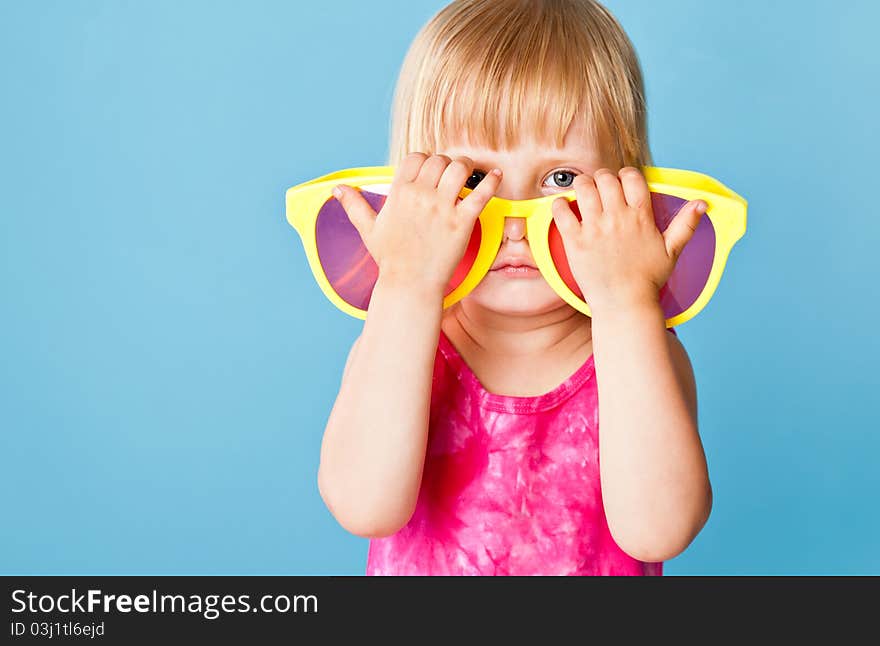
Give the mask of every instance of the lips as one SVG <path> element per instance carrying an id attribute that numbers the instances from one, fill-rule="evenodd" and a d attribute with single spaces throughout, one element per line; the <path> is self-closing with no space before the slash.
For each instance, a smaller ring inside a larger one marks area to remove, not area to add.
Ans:
<path id="1" fill-rule="evenodd" d="M 507 259 L 499 262 L 492 266 L 492 271 L 506 267 L 528 267 L 534 269 L 538 269 L 535 265 L 523 259 Z"/>

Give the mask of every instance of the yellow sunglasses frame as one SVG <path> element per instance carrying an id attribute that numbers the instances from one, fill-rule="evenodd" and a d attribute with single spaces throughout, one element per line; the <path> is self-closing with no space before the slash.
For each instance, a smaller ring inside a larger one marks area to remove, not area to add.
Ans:
<path id="1" fill-rule="evenodd" d="M 552 259 L 549 246 L 549 228 L 552 221 L 552 202 L 560 197 L 576 202 L 576 191 L 572 190 L 527 200 L 509 200 L 495 196 L 490 198 L 479 217 L 481 232 L 481 243 L 472 267 L 462 282 L 443 299 L 443 309 L 447 308 L 460 300 L 476 287 L 491 267 L 503 240 L 504 219 L 508 217 L 526 218 L 526 234 L 535 261 L 545 280 L 564 301 L 585 315 L 592 316 L 589 306 L 568 287 L 559 274 Z M 706 214 L 713 226 L 715 234 L 715 256 L 706 284 L 695 302 L 683 312 L 666 320 L 666 328 L 676 326 L 696 316 L 707 304 L 716 290 L 732 247 L 745 234 L 747 217 L 747 201 L 717 180 L 705 174 L 687 170 L 648 166 L 641 168 L 650 191 L 674 196 L 688 201 L 702 199 L 709 205 Z M 332 190 L 335 185 L 343 183 L 354 188 L 369 185 L 391 185 L 396 169 L 392 166 L 347 168 L 286 189 L 286 220 L 298 233 L 302 241 L 312 273 L 325 296 L 340 310 L 362 320 L 366 319 L 367 311 L 353 306 L 341 298 L 334 290 L 321 265 L 316 244 L 316 223 L 319 212 L 328 199 L 333 199 Z M 458 197 L 465 198 L 472 190 L 464 186 Z"/>

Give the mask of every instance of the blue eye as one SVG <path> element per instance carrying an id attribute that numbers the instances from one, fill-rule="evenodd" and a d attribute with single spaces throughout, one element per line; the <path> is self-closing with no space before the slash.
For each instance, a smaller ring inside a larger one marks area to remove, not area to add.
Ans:
<path id="1" fill-rule="evenodd" d="M 556 188 L 571 188 L 576 175 L 576 171 L 564 170 L 554 171 L 551 176 L 555 182 L 558 182 Z"/>

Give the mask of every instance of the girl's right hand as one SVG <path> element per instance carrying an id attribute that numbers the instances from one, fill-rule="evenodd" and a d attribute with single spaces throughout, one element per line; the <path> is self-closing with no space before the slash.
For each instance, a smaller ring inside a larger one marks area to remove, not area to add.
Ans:
<path id="1" fill-rule="evenodd" d="M 380 275 L 444 292 L 470 240 L 476 220 L 501 183 L 501 172 L 489 172 L 469 195 L 459 201 L 459 193 L 473 173 L 473 161 L 466 157 L 457 157 L 454 161 L 445 155 L 428 155 L 414 151 L 406 156 L 396 171 L 385 202 L 378 215 L 355 188 L 340 184 L 341 193 L 337 198 L 360 235 L 368 251 L 378 266 Z"/>

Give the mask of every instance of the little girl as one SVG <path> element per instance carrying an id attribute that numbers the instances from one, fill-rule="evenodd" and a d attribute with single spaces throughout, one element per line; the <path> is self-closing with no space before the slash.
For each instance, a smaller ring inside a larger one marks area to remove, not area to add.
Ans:
<path id="1" fill-rule="evenodd" d="M 330 511 L 346 530 L 370 539 L 366 574 L 583 575 L 660 575 L 663 562 L 683 552 L 706 523 L 713 502 L 705 458 L 698 432 L 695 384 L 688 356 L 671 328 L 668 333 L 658 295 L 706 205 L 688 202 L 662 235 L 653 223 L 649 190 L 639 167 L 650 164 L 642 77 L 633 47 L 615 18 L 594 0 L 456 0 L 440 11 L 418 34 L 404 61 L 395 96 L 389 161 L 397 174 L 378 216 L 354 188 L 339 185 L 337 196 L 380 269 L 362 333 L 352 346 L 322 443 L 317 485 Z M 580 220 L 562 198 L 552 208 L 573 274 L 591 309 L 591 319 L 561 300 L 535 267 L 522 218 L 508 218 L 493 268 L 472 292 L 444 311 L 443 293 L 469 241 L 477 216 L 492 196 L 523 200 L 576 189 Z M 459 200 L 464 185 L 474 192 Z"/>

